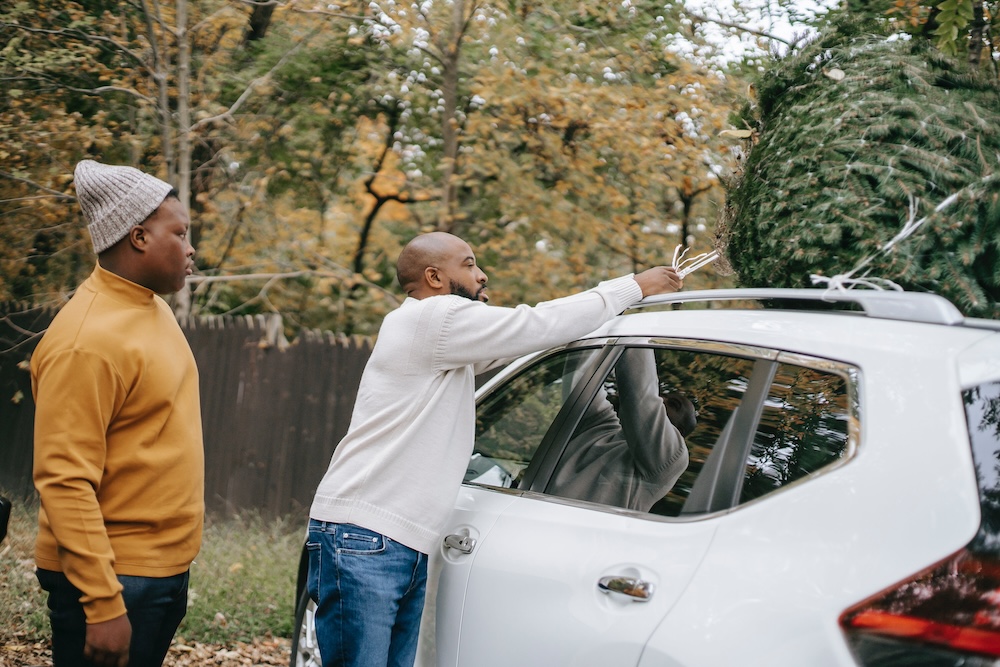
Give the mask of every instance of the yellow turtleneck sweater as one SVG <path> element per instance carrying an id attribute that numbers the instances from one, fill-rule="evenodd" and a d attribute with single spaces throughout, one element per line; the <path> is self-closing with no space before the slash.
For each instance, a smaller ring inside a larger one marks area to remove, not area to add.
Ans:
<path id="1" fill-rule="evenodd" d="M 34 444 L 34 479 L 41 501 L 35 558 L 38 568 L 63 572 L 81 592 L 88 624 L 110 620 L 126 613 L 116 574 L 166 578 L 186 571 L 200 548 L 204 509 L 204 462 L 197 367 L 189 346 L 168 305 L 154 293 L 98 266 L 54 319 L 31 358 L 32 383 L 36 406 Z"/>

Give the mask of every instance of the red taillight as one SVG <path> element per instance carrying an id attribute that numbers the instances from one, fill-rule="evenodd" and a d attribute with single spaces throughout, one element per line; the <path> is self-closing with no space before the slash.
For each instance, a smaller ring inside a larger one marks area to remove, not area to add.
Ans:
<path id="1" fill-rule="evenodd" d="M 841 625 L 849 635 L 871 635 L 937 646 L 960 652 L 1000 657 L 1000 563 L 992 556 L 979 556 L 968 550 L 963 550 L 930 570 L 904 582 L 846 611 L 841 617 Z"/>

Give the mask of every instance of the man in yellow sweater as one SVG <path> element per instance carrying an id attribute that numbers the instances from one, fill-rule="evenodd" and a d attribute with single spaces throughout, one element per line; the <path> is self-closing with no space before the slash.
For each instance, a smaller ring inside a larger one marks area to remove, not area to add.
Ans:
<path id="1" fill-rule="evenodd" d="M 192 270 L 194 250 L 188 239 L 189 216 L 170 185 L 136 169 L 84 160 L 75 167 L 75 188 L 99 261 L 94 271 L 57 315 L 32 356 L 31 369 L 35 402 L 34 479 L 41 501 L 35 558 L 39 583 L 48 594 L 55 666 L 144 667 L 161 665 L 173 636 L 186 610 L 189 567 L 200 548 L 204 509 L 204 465 L 198 377 L 193 354 L 168 305 L 159 295 L 179 291 Z"/>

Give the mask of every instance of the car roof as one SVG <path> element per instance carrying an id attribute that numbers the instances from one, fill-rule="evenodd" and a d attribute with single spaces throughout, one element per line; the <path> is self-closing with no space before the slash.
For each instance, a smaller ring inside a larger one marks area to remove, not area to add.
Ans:
<path id="1" fill-rule="evenodd" d="M 1000 321 L 964 317 L 950 301 L 930 293 L 864 290 L 752 288 L 690 291 L 648 297 L 571 345 L 603 344 L 622 337 L 630 342 L 677 343 L 683 346 L 685 340 L 705 340 L 813 356 L 864 366 L 872 362 L 880 364 L 894 358 L 899 363 L 946 363 L 957 367 L 963 388 L 1000 377 Z M 522 357 L 481 386 L 477 393 L 489 391 L 501 378 L 547 352 L 541 351 Z"/>
<path id="2" fill-rule="evenodd" d="M 951 302 L 937 295 L 924 293 L 855 290 L 844 292 L 816 289 L 734 289 L 684 292 L 647 298 L 584 338 L 632 337 L 685 338 L 707 339 L 788 351 L 856 362 L 876 354 L 923 354 L 952 357 L 984 338 L 1000 334 L 1000 322 L 965 318 Z"/>
<path id="3" fill-rule="evenodd" d="M 966 319 L 950 301 L 936 294 L 890 290 L 791 289 L 766 288 L 745 288 L 739 289 L 691 291 L 657 295 L 645 299 L 628 310 L 639 309 L 667 304 L 693 303 L 752 302 L 777 304 L 788 303 L 806 303 L 817 305 L 849 304 L 857 307 L 866 316 L 875 318 L 948 325 L 962 325 Z"/>

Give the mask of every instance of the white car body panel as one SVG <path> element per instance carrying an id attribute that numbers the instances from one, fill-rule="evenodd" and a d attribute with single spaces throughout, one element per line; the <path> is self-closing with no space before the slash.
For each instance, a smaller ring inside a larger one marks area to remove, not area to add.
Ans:
<path id="1" fill-rule="evenodd" d="M 648 637 L 683 592 L 710 544 L 714 528 L 707 522 L 656 522 L 633 515 L 612 513 L 550 501 L 531 494 L 515 500 L 502 514 L 486 538 L 477 545 L 464 603 L 457 664 L 441 659 L 452 654 L 453 636 L 438 635 L 439 663 L 467 667 L 498 667 L 519 664 L 592 666 L 635 664 Z M 601 592 L 596 584 L 602 576 L 635 576 L 655 586 L 650 601 L 640 603 L 622 595 Z M 441 572 L 442 583 L 463 577 L 464 565 L 455 573 L 446 561 Z"/>
<path id="2" fill-rule="evenodd" d="M 997 374 L 1000 341 L 987 331 L 809 313 L 695 310 L 666 313 L 639 313 L 616 320 L 595 332 L 593 337 L 643 336 L 729 342 L 841 361 L 860 369 L 860 442 L 853 460 L 726 513 L 681 522 L 576 505 L 530 493 L 509 503 L 466 563 L 444 563 L 441 578 L 445 601 L 439 592 L 438 665 L 466 667 L 500 665 L 731 666 L 854 665 L 838 625 L 838 616 L 850 606 L 948 556 L 969 542 L 979 525 L 979 500 L 961 398 L 961 387 Z M 619 603 L 596 589 L 599 576 L 632 567 L 658 587 L 650 603 Z M 461 503 L 453 519 L 457 527 L 471 522 Z M 510 495 L 467 486 L 462 495 Z M 465 599 L 458 602 L 459 581 L 467 582 Z M 960 375 L 958 364 L 964 349 L 968 368 Z M 442 633 L 442 612 L 454 619 Z M 454 613 L 460 604 L 460 630 Z"/>
<path id="3" fill-rule="evenodd" d="M 445 547 L 442 543 L 439 553 L 434 554 L 438 584 L 433 603 L 437 608 L 434 627 L 436 660 L 438 665 L 457 665 L 459 658 L 459 639 L 464 623 L 464 609 L 471 568 L 483 544 L 501 513 L 516 499 L 514 495 L 467 486 L 463 486 L 458 495 L 455 508 L 446 534 L 467 535 L 477 542 L 470 554 L 463 554 Z"/>

